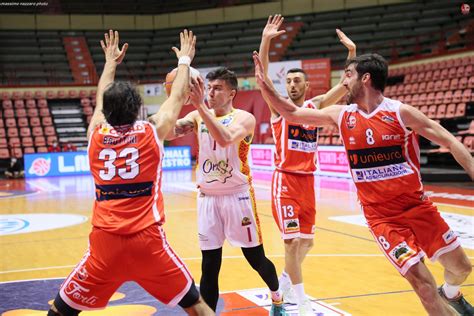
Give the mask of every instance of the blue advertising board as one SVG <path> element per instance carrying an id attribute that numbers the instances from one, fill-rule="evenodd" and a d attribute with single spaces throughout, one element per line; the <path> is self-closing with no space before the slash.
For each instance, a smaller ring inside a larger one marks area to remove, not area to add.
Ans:
<path id="1" fill-rule="evenodd" d="M 60 176 L 79 175 L 83 175 L 90 174 L 90 169 L 87 152 L 69 152 L 47 153 L 25 154 L 24 158 L 25 164 L 25 177 L 31 178 L 38 177 Z M 165 157 L 162 165 L 164 170 L 170 170 L 191 169 L 191 150 L 189 146 L 180 146 L 178 147 L 165 147 Z"/>

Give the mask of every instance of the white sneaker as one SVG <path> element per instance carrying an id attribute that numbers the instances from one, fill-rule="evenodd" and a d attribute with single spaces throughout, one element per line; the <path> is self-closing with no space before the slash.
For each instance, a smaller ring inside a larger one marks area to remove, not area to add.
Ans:
<path id="1" fill-rule="evenodd" d="M 296 295 L 292 286 L 291 283 L 285 283 L 285 282 L 280 284 L 280 287 L 282 291 L 283 297 L 283 301 L 286 303 L 293 304 L 297 304 L 297 300 Z"/>
<path id="2" fill-rule="evenodd" d="M 302 304 L 299 304 L 298 309 L 299 316 L 314 316 L 314 312 L 312 308 L 311 303 L 307 298 Z"/>

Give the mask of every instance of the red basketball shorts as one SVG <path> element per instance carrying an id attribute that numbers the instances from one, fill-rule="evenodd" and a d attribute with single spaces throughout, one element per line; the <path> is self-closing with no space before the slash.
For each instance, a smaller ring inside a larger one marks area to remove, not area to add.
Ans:
<path id="1" fill-rule="evenodd" d="M 420 193 L 413 193 L 415 194 L 401 196 L 396 199 L 375 205 L 363 206 L 364 213 L 368 221 L 369 227 L 377 243 L 388 259 L 402 275 L 405 275 L 409 268 L 419 262 L 426 254 L 432 261 L 436 261 L 439 256 L 457 248 L 460 244 L 455 233 L 450 228 L 431 201 Z M 383 214 L 391 214 L 385 218 Z"/>
<path id="2" fill-rule="evenodd" d="M 272 179 L 272 210 L 273 216 L 280 230 L 283 239 L 301 238 L 310 239 L 314 238 L 316 209 L 314 175 L 287 173 L 275 170 Z"/>
<path id="3" fill-rule="evenodd" d="M 105 308 L 110 298 L 123 282 L 130 281 L 135 281 L 149 293 L 164 304 L 175 306 L 188 291 L 192 283 L 192 278 L 185 265 L 171 248 L 166 240 L 165 234 L 161 226 L 153 225 L 132 235 L 118 235 L 109 233 L 94 227 L 89 237 L 89 249 L 80 262 L 62 284 L 60 290 L 60 296 L 71 307 L 80 310 L 91 310 Z"/>

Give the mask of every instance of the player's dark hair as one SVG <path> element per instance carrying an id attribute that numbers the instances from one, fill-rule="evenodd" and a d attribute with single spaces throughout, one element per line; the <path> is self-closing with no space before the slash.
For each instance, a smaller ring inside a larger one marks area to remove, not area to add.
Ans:
<path id="1" fill-rule="evenodd" d="M 238 82 L 237 77 L 234 72 L 225 67 L 220 67 L 210 72 L 206 75 L 206 79 L 210 81 L 219 79 L 225 81 L 231 89 L 236 90 L 238 90 Z"/>
<path id="2" fill-rule="evenodd" d="M 103 107 L 102 111 L 108 123 L 113 126 L 117 126 L 131 124 L 135 122 L 138 116 L 140 107 L 142 104 L 142 100 L 136 88 L 129 82 L 118 81 L 110 84 L 104 92 L 103 99 Z"/>
<path id="3" fill-rule="evenodd" d="M 383 92 L 387 81 L 388 71 L 388 64 L 386 60 L 380 55 L 375 53 L 371 53 L 358 56 L 348 60 L 345 65 L 345 68 L 352 64 L 355 64 L 355 68 L 358 74 L 359 79 L 366 73 L 370 73 L 371 79 L 372 87 L 377 90 Z"/>
<path id="4" fill-rule="evenodd" d="M 303 69 L 299 68 L 292 68 L 287 71 L 287 75 L 291 73 L 302 73 L 304 76 L 304 78 L 307 82 L 307 74 Z"/>

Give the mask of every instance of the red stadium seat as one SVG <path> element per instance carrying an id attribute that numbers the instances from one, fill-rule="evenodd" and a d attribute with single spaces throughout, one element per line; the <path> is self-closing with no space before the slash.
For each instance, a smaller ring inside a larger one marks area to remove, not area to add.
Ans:
<path id="1" fill-rule="evenodd" d="M 474 137 L 472 136 L 466 136 L 465 138 L 464 136 L 463 144 L 470 152 L 474 152 Z"/>
<path id="2" fill-rule="evenodd" d="M 471 64 L 466 66 L 465 65 L 464 72 L 464 76 L 470 78 L 468 77 L 472 77 L 474 75 L 473 72 L 473 65 Z"/>
<path id="3" fill-rule="evenodd" d="M 78 98 L 79 96 L 79 94 L 77 90 L 69 90 L 68 93 L 68 98 Z"/>
<path id="4" fill-rule="evenodd" d="M 97 90 L 96 92 L 96 90 L 91 90 L 90 93 L 90 97 L 95 99 L 96 95 Z"/>
<path id="5" fill-rule="evenodd" d="M 27 116 L 31 118 L 34 117 L 38 117 L 38 109 L 34 108 L 30 108 L 32 109 L 28 109 L 27 114 L 29 115 Z"/>
<path id="6" fill-rule="evenodd" d="M 66 91 L 62 90 L 59 90 L 57 93 L 57 98 L 62 99 L 63 99 L 67 98 L 67 94 Z"/>
<path id="7" fill-rule="evenodd" d="M 15 110 L 16 116 L 17 117 L 26 117 L 27 115 L 27 113 L 25 109 L 23 108 L 19 108 Z"/>
<path id="8" fill-rule="evenodd" d="M 459 81 L 459 79 L 457 78 L 455 78 L 450 81 L 449 89 L 451 90 L 455 90 L 458 89 Z"/>
<path id="9" fill-rule="evenodd" d="M 50 117 L 42 117 L 42 125 L 45 126 L 52 126 L 53 124 L 52 118 Z"/>
<path id="10" fill-rule="evenodd" d="M 0 128 L 4 128 L 4 122 L 0 117 Z"/>
<path id="11" fill-rule="evenodd" d="M 29 126 L 29 123 L 27 118 L 19 118 L 18 121 L 18 126 L 21 127 L 25 127 Z"/>
<path id="12" fill-rule="evenodd" d="M 416 79 L 418 80 L 414 81 L 415 82 L 423 82 L 425 79 L 426 72 L 423 71 L 419 73 Z"/>
<path id="13" fill-rule="evenodd" d="M 0 138 L 0 148 L 6 148 L 8 146 L 6 138 Z"/>
<path id="14" fill-rule="evenodd" d="M 423 114 L 428 115 L 428 106 L 424 105 L 420 107 L 420 110 Z"/>
<path id="15" fill-rule="evenodd" d="M 18 137 L 19 133 L 18 134 L 18 129 L 15 127 L 9 127 L 11 128 L 7 128 L 7 133 L 8 137 Z"/>
<path id="16" fill-rule="evenodd" d="M 4 128 L 0 128 L 0 137 L 4 138 L 6 135 L 6 130 Z"/>
<path id="17" fill-rule="evenodd" d="M 452 102 L 457 103 L 461 102 L 462 98 L 462 94 L 463 94 L 462 90 L 456 90 L 453 95 L 453 97 Z"/>
<path id="18" fill-rule="evenodd" d="M 449 90 L 450 86 L 450 80 L 448 79 L 446 79 L 442 81 L 441 88 L 442 91 L 446 91 Z"/>
<path id="19" fill-rule="evenodd" d="M 4 148 L 0 148 L 0 159 L 6 159 L 10 158 L 10 154 L 9 150 Z"/>
<path id="20" fill-rule="evenodd" d="M 46 98 L 49 99 L 54 99 L 58 96 L 57 95 L 56 91 L 48 90 L 46 93 Z"/>
<path id="21" fill-rule="evenodd" d="M 34 96 L 33 91 L 25 91 L 23 97 L 24 99 L 29 100 L 34 98 Z"/>
<path id="22" fill-rule="evenodd" d="M 55 136 L 48 136 L 47 139 L 47 144 L 49 145 L 53 143 L 55 140 L 57 143 L 57 137 Z"/>
<path id="23" fill-rule="evenodd" d="M 463 92 L 461 101 L 464 102 L 474 101 L 474 96 L 473 98 L 472 90 L 470 89 L 465 89 Z"/>
<path id="24" fill-rule="evenodd" d="M 47 102 L 47 100 L 45 99 L 39 99 L 38 102 L 38 108 L 46 108 L 48 107 Z"/>
<path id="25" fill-rule="evenodd" d="M 14 91 L 12 94 L 12 99 L 17 100 L 22 98 L 23 94 L 21 91 Z"/>
<path id="26" fill-rule="evenodd" d="M 419 94 L 414 94 L 412 97 L 411 103 L 413 106 L 417 106 L 421 105 L 419 103 Z"/>
<path id="27" fill-rule="evenodd" d="M 451 118 L 455 116 L 456 108 L 456 104 L 454 103 L 452 103 L 448 105 L 446 109 L 446 118 Z"/>
<path id="28" fill-rule="evenodd" d="M 406 84 L 405 86 L 404 84 L 403 94 L 406 95 L 411 93 L 412 89 L 412 85 L 410 84 Z"/>
<path id="29" fill-rule="evenodd" d="M 433 73 L 434 73 L 433 71 L 429 71 L 425 73 L 425 74 L 424 80 L 425 82 L 432 81 L 433 77 Z"/>
<path id="30" fill-rule="evenodd" d="M 41 117 L 50 116 L 50 113 L 48 108 L 41 108 L 40 111 L 40 115 Z"/>
<path id="31" fill-rule="evenodd" d="M 15 127 L 17 126 L 15 118 L 8 118 L 6 119 L 5 120 L 5 126 L 9 128 Z"/>
<path id="32" fill-rule="evenodd" d="M 25 147 L 29 146 L 33 146 L 34 142 L 33 144 L 33 138 L 31 137 L 23 137 L 21 140 L 22 145 Z"/>
<path id="33" fill-rule="evenodd" d="M 47 147 L 43 146 L 39 146 L 41 147 L 37 147 L 37 152 L 40 153 L 44 153 L 48 152 L 48 151 Z"/>
<path id="34" fill-rule="evenodd" d="M 44 126 L 44 134 L 47 136 L 51 136 L 56 135 L 56 132 L 54 127 L 50 126 L 46 126 L 45 128 Z"/>
<path id="35" fill-rule="evenodd" d="M 14 103 L 14 108 L 16 109 L 25 108 L 25 105 L 24 100 L 15 100 Z"/>
<path id="36" fill-rule="evenodd" d="M 85 115 L 89 115 L 93 114 L 93 108 L 90 106 L 86 106 L 88 107 L 83 107 L 83 112 Z"/>
<path id="37" fill-rule="evenodd" d="M 436 118 L 440 119 L 445 118 L 446 112 L 446 105 L 444 104 L 442 104 L 438 106 L 437 111 Z"/>
<path id="38" fill-rule="evenodd" d="M 31 117 L 30 120 L 30 126 L 32 127 L 36 127 L 41 125 L 41 122 L 39 117 Z"/>
<path id="39" fill-rule="evenodd" d="M 474 88 L 474 76 L 472 77 L 470 77 L 468 81 L 467 87 L 470 88 Z"/>
<path id="40" fill-rule="evenodd" d="M 36 136 L 34 139 L 34 145 L 37 147 L 42 146 L 46 146 L 46 141 L 45 137 L 41 136 Z"/>
<path id="41" fill-rule="evenodd" d="M 28 101 L 27 99 L 26 106 L 27 109 L 32 108 L 36 108 L 36 101 L 33 99 L 29 99 Z"/>
<path id="42" fill-rule="evenodd" d="M 468 87 L 468 78 L 466 77 L 461 77 L 458 82 L 457 87 L 452 87 L 451 90 L 462 89 L 464 89 Z M 454 79 L 452 80 L 456 80 L 458 79 Z"/>
<path id="43" fill-rule="evenodd" d="M 419 83 L 416 83 L 412 84 L 412 87 L 411 92 L 412 94 L 417 93 L 419 93 Z"/>
<path id="44" fill-rule="evenodd" d="M 24 154 L 30 154 L 35 153 L 35 148 L 33 147 L 24 147 Z"/>
<path id="45" fill-rule="evenodd" d="M 35 136 L 43 136 L 43 131 L 42 127 L 38 126 L 32 128 L 32 135 Z"/>
<path id="46" fill-rule="evenodd" d="M 35 99 L 41 99 L 45 98 L 45 92 L 43 91 L 37 90 L 39 91 L 35 91 L 34 95 Z"/>
<path id="47" fill-rule="evenodd" d="M 80 90 L 79 93 L 79 97 L 82 98 L 87 98 L 89 96 L 89 92 L 86 90 Z"/>
<path id="48" fill-rule="evenodd" d="M 454 65 L 454 60 L 452 59 L 449 59 L 445 60 L 445 67 L 442 68 L 447 68 L 449 69 L 453 67 Z"/>
<path id="49" fill-rule="evenodd" d="M 435 83 L 434 81 L 429 81 L 427 84 L 426 88 L 426 92 L 432 92 L 434 91 L 434 87 Z"/>
<path id="50" fill-rule="evenodd" d="M 401 95 L 399 96 L 394 99 L 398 100 L 403 103 L 405 98 L 403 97 L 405 96 Z"/>
<path id="51" fill-rule="evenodd" d="M 16 137 L 10 137 L 9 140 L 9 146 L 12 147 L 20 147 L 21 145 L 20 138 Z"/>
<path id="52" fill-rule="evenodd" d="M 412 96 L 413 95 L 409 94 L 405 96 L 404 99 L 404 103 L 407 104 L 412 104 Z"/>
<path id="53" fill-rule="evenodd" d="M 435 93 L 433 92 L 429 92 L 431 93 L 428 93 L 426 100 L 426 104 L 429 105 L 433 104 L 435 101 Z"/>
<path id="54" fill-rule="evenodd" d="M 444 96 L 444 92 L 440 91 L 441 92 L 437 92 L 435 98 L 434 104 L 438 105 L 443 103 Z"/>
<path id="55" fill-rule="evenodd" d="M 422 93 L 426 92 L 426 87 L 427 83 L 425 82 L 421 82 L 419 85 L 418 89 L 418 93 Z"/>
<path id="56" fill-rule="evenodd" d="M 1 94 L 1 96 L 2 100 L 6 100 L 10 99 L 10 93 L 7 91 L 3 91 Z"/>
<path id="57" fill-rule="evenodd" d="M 12 100 L 8 99 L 9 100 L 4 100 L 2 101 L 2 105 L 3 109 L 11 109 L 13 108 L 13 104 Z"/>
<path id="58" fill-rule="evenodd" d="M 426 105 L 427 103 L 427 95 L 426 93 L 422 93 L 421 95 L 420 93 L 418 104 L 420 106 Z"/>
<path id="59" fill-rule="evenodd" d="M 437 80 L 436 82 L 435 80 L 434 87 L 434 92 L 438 92 L 438 91 L 442 90 L 442 80 Z"/>
<path id="60" fill-rule="evenodd" d="M 30 128 L 26 127 L 22 127 L 21 129 L 20 127 L 20 136 L 23 137 L 27 137 L 31 136 L 31 132 Z"/>
<path id="61" fill-rule="evenodd" d="M 454 62 L 453 66 L 456 67 L 458 67 L 462 65 L 462 58 L 456 58 L 452 61 Z"/>
<path id="62" fill-rule="evenodd" d="M 402 95 L 404 90 L 404 86 L 405 85 L 402 84 L 398 85 L 395 93 L 397 95 Z"/>
<path id="63" fill-rule="evenodd" d="M 449 68 L 448 74 L 447 78 L 449 79 L 451 79 L 456 78 L 457 72 L 457 68 L 456 68 L 452 67 L 454 68 Z M 442 76 L 442 78 L 446 78 L 447 77 Z"/>
<path id="64" fill-rule="evenodd" d="M 428 107 L 428 115 L 427 115 L 428 117 L 433 119 L 436 118 L 437 111 L 437 107 L 436 105 L 432 105 Z"/>
<path id="65" fill-rule="evenodd" d="M 15 116 L 14 113 L 16 113 L 12 110 L 14 109 L 4 109 L 4 110 L 3 114 L 5 118 L 13 117 Z"/>
<path id="66" fill-rule="evenodd" d="M 454 117 L 464 117 L 466 113 L 466 103 L 459 103 L 456 107 L 456 113 L 455 111 Z"/>
<path id="67" fill-rule="evenodd" d="M 22 152 L 21 148 L 12 148 L 11 153 L 12 156 L 17 158 L 21 158 L 23 156 L 23 152 Z"/>
<path id="68" fill-rule="evenodd" d="M 464 68 L 465 70 L 464 66 L 459 66 L 456 70 L 456 77 L 459 78 L 463 77 L 464 75 Z"/>
<path id="69" fill-rule="evenodd" d="M 452 99 L 452 95 L 453 95 L 452 91 L 448 90 L 450 91 L 446 91 L 444 95 L 443 103 L 447 104 L 451 103 Z"/>
<path id="70" fill-rule="evenodd" d="M 82 98 L 81 100 L 81 104 L 83 107 L 90 106 L 91 102 L 92 101 L 88 98 Z"/>
<path id="71" fill-rule="evenodd" d="M 439 60 L 439 65 L 438 69 L 440 69 L 441 70 L 446 68 L 447 66 L 447 60 L 441 60 L 440 62 Z"/>

